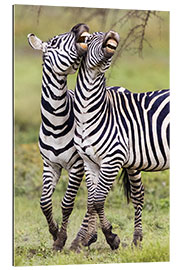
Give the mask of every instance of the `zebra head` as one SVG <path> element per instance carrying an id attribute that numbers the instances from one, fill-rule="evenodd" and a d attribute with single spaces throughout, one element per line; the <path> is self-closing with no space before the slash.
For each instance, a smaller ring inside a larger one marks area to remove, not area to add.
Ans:
<path id="1" fill-rule="evenodd" d="M 120 38 L 118 33 L 113 31 L 110 31 L 106 33 L 100 32 L 96 32 L 89 36 L 88 39 L 88 51 L 86 57 L 86 64 L 87 68 L 96 71 L 96 73 L 104 73 L 109 67 L 111 63 L 112 58 L 119 43 Z"/>
<path id="2" fill-rule="evenodd" d="M 60 75 L 65 75 L 75 73 L 78 68 L 80 63 L 81 57 L 87 50 L 87 45 L 86 40 L 89 35 L 89 29 L 87 25 L 83 24 L 76 24 L 71 30 L 71 31 L 66 33 L 55 36 L 48 41 L 47 42 L 41 41 L 38 37 L 33 34 L 28 34 L 28 39 L 29 43 L 33 49 L 40 50 L 43 52 L 43 59 L 44 63 L 48 61 L 48 65 L 52 68 L 54 72 L 58 73 Z"/>

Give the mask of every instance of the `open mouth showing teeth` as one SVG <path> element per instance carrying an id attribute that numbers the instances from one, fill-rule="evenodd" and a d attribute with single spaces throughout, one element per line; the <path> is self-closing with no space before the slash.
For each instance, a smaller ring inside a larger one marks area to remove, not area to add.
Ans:
<path id="1" fill-rule="evenodd" d="M 112 30 L 108 31 L 110 32 L 105 33 L 105 35 L 103 41 L 102 48 L 104 52 L 105 56 L 105 57 L 109 58 L 114 54 L 116 49 L 117 49 L 120 39 L 119 34 L 116 32 Z"/>
<path id="2" fill-rule="evenodd" d="M 112 53 L 114 53 L 118 45 L 117 41 L 111 38 L 109 39 L 108 39 L 105 45 L 107 52 Z"/>
<path id="3" fill-rule="evenodd" d="M 86 44 L 87 38 L 91 35 L 87 32 L 83 32 L 78 39 L 77 42 L 83 49 L 87 49 L 87 42 Z"/>

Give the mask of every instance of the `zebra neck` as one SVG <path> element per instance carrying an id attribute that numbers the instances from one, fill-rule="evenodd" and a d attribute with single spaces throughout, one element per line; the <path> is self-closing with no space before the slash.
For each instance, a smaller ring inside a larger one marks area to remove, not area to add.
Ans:
<path id="1" fill-rule="evenodd" d="M 74 122 L 73 109 L 73 95 L 71 91 L 67 91 L 67 76 L 61 76 L 52 72 L 48 67 L 44 66 L 43 71 L 42 89 L 41 102 L 41 117 L 42 123 L 40 131 L 40 139 L 46 137 L 46 143 L 53 143 L 58 140 L 58 146 L 59 148 L 62 141 L 62 136 L 67 133 L 71 130 Z"/>
<path id="2" fill-rule="evenodd" d="M 86 123 L 93 120 L 95 116 L 98 118 L 99 114 L 100 116 L 103 110 L 104 113 L 104 108 L 105 108 L 108 102 L 107 103 L 108 96 L 107 98 L 107 93 L 105 85 L 105 79 L 104 74 L 99 75 L 95 78 L 91 72 L 87 72 L 87 70 L 86 69 L 85 73 L 83 68 L 82 67 L 79 71 L 75 90 L 74 101 L 74 108 L 75 120 L 78 126 L 85 127 Z"/>
<path id="3" fill-rule="evenodd" d="M 67 94 L 67 76 L 63 76 L 58 74 L 54 72 L 50 66 L 46 63 L 43 68 L 42 88 L 42 99 L 46 100 L 46 102 L 50 103 L 53 108 L 56 109 L 61 106 L 63 105 L 66 100 Z"/>
<path id="4" fill-rule="evenodd" d="M 105 98 L 104 94 L 106 93 L 105 81 L 105 77 L 104 74 L 97 74 L 92 70 L 89 71 L 89 70 L 84 71 L 84 67 L 82 66 L 79 71 L 77 79 L 77 85 L 76 83 L 75 93 L 76 97 L 80 95 L 83 100 L 84 98 L 85 103 L 88 103 L 85 101 L 91 101 L 95 99 L 96 96 L 97 100 L 100 96 Z"/>

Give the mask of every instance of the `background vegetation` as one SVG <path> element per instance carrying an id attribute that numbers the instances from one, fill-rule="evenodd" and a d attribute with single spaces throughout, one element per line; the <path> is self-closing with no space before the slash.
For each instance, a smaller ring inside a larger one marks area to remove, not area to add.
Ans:
<path id="1" fill-rule="evenodd" d="M 42 176 L 42 163 L 37 144 L 40 121 L 40 100 L 41 92 L 42 62 L 41 53 L 32 49 L 27 42 L 27 33 L 33 33 L 43 40 L 47 40 L 55 35 L 69 31 L 76 23 L 85 22 L 90 26 L 90 31 L 107 31 L 113 29 L 120 33 L 121 39 L 120 48 L 113 64 L 107 74 L 107 85 L 122 86 L 134 92 L 141 92 L 169 87 L 169 12 L 150 13 L 145 29 L 143 46 L 140 50 L 140 42 L 142 38 L 142 26 L 145 20 L 147 13 L 123 10 L 90 9 L 80 8 L 27 6 L 15 5 L 14 16 L 14 110 L 15 119 L 14 124 L 15 139 L 14 200 L 15 221 L 14 234 L 14 259 L 15 265 L 77 264 L 134 262 L 169 261 L 169 172 L 143 173 L 143 181 L 145 188 L 145 203 L 143 213 L 143 227 L 144 237 L 142 249 L 131 249 L 133 229 L 134 212 L 132 204 L 127 205 L 120 184 L 116 181 L 108 197 L 106 204 L 106 212 L 109 219 L 112 223 L 115 231 L 120 236 L 122 244 L 118 250 L 112 252 L 106 242 L 99 227 L 98 232 L 98 240 L 89 250 L 85 249 L 79 254 L 75 254 L 69 251 L 69 247 L 78 230 L 86 210 L 86 204 L 87 192 L 84 180 L 76 197 L 75 208 L 71 216 L 68 231 L 68 240 L 62 253 L 52 253 L 52 240 L 47 227 L 46 221 L 39 207 L 39 199 L 41 194 Z M 61 215 L 60 202 L 64 194 L 67 184 L 67 173 L 64 171 L 53 197 L 54 212 L 57 222 L 61 223 Z M 70 75 L 68 79 L 69 88 L 74 90 L 76 75 Z M 131 39 L 127 39 L 127 35 L 136 25 L 140 25 L 139 30 L 132 33 Z"/>

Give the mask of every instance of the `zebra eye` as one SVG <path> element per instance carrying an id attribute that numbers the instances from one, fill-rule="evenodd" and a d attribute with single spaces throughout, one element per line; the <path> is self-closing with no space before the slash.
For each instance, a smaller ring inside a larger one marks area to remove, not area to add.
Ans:
<path id="1" fill-rule="evenodd" d="M 51 44 L 53 46 L 56 44 L 57 40 L 58 39 L 54 39 Z"/>

